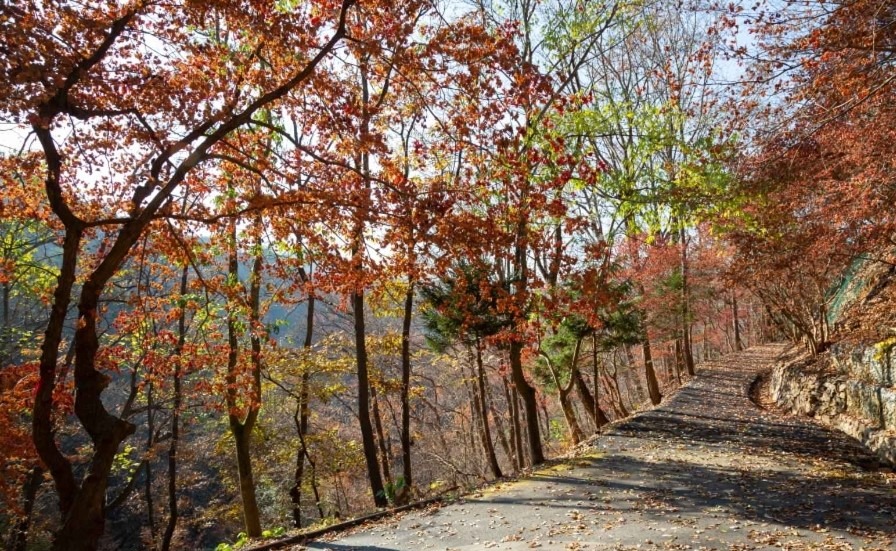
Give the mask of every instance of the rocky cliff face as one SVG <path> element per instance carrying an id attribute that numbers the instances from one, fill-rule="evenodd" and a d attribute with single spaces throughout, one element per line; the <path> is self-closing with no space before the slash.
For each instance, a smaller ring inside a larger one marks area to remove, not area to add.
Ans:
<path id="1" fill-rule="evenodd" d="M 832 346 L 827 358 L 813 360 L 811 364 L 805 360 L 784 362 L 776 367 L 771 374 L 770 387 L 771 398 L 780 406 L 792 412 L 811 416 L 852 436 L 877 453 L 882 461 L 892 466 L 896 464 L 896 365 L 896 341 L 886 340 L 875 345 L 839 344 Z"/>

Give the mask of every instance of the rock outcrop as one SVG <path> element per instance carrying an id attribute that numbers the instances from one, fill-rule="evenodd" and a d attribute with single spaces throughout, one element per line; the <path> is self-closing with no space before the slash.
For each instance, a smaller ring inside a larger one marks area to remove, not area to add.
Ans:
<path id="1" fill-rule="evenodd" d="M 805 359 L 786 361 L 776 366 L 771 375 L 769 391 L 774 402 L 791 412 L 811 416 L 854 437 L 876 453 L 883 463 L 896 466 L 896 357 L 895 343 L 888 340 L 875 345 L 837 344 L 832 347 L 826 358 L 809 361 Z"/>

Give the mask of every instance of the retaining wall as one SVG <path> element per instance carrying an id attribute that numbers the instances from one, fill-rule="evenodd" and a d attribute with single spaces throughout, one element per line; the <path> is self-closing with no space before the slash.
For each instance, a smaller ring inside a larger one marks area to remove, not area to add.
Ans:
<path id="1" fill-rule="evenodd" d="M 834 345 L 830 352 L 833 369 L 822 371 L 807 369 L 806 360 L 779 364 L 771 373 L 770 388 L 771 398 L 780 406 L 792 412 L 811 416 L 854 437 L 876 453 L 882 461 L 892 466 L 896 465 L 896 359 L 896 352 L 890 343 L 876 346 Z"/>

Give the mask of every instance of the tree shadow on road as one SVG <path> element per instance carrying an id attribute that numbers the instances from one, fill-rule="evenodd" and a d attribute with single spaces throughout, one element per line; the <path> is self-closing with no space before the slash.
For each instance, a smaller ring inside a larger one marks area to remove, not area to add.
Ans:
<path id="1" fill-rule="evenodd" d="M 676 462 L 654 462 L 618 455 L 612 455 L 602 458 L 588 460 L 590 466 L 573 470 L 566 474 L 540 475 L 538 481 L 552 485 L 551 495 L 495 495 L 488 498 L 489 504 L 523 505 L 609 513 L 622 516 L 635 512 L 645 515 L 648 520 L 667 518 L 671 515 L 706 514 L 714 511 L 721 517 L 759 523 L 775 523 L 812 530 L 821 528 L 865 535 L 896 537 L 896 495 L 891 488 L 867 479 L 854 471 L 821 471 L 801 476 L 785 470 L 748 469 L 749 458 L 744 457 L 744 466 L 715 467 Z"/>

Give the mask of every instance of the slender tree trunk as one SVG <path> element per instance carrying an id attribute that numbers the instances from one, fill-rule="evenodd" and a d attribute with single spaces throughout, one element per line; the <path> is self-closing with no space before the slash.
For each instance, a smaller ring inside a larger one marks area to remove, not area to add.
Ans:
<path id="1" fill-rule="evenodd" d="M 674 352 L 674 345 L 666 346 L 666 351 L 662 358 L 662 363 L 663 371 L 665 372 L 666 380 L 671 383 L 675 377 L 675 371 L 677 359 Z M 669 360 L 671 356 L 672 361 Z"/>
<path id="2" fill-rule="evenodd" d="M 636 363 L 630 347 L 626 345 L 627 346 L 623 346 L 623 351 L 634 387 L 637 394 L 636 400 L 633 403 L 641 403 L 646 396 L 641 380 L 635 369 Z"/>
<path id="3" fill-rule="evenodd" d="M 623 418 L 628 416 L 629 412 L 626 407 L 623 401 L 618 381 L 618 369 L 615 363 L 615 356 L 613 359 L 613 370 L 610 374 L 608 369 L 605 369 L 605 374 L 604 378 L 606 387 L 611 397 L 610 401 L 614 408 L 618 416 Z"/>
<path id="4" fill-rule="evenodd" d="M 299 447 L 296 453 L 296 464 L 293 482 L 293 486 L 290 490 L 290 495 L 293 505 L 293 523 L 296 528 L 302 528 L 301 509 L 301 501 L 306 457 L 308 453 L 305 439 L 307 435 L 309 419 L 310 373 L 306 370 L 302 372 L 297 409 L 294 419 L 299 440 Z M 307 306 L 305 335 L 303 345 L 303 351 L 309 352 L 313 342 L 315 302 L 315 296 L 309 291 Z M 309 276 L 304 267 L 300 267 L 299 271 L 302 281 L 307 285 L 310 280 Z M 318 507 L 321 514 L 319 500 L 318 498 Z"/>
<path id="5" fill-rule="evenodd" d="M 535 389 L 529 384 L 525 377 L 522 362 L 522 342 L 512 341 L 509 348 L 509 361 L 514 384 L 522 401 L 525 414 L 529 456 L 530 464 L 534 466 L 543 463 L 545 459 L 540 434 L 540 428 L 538 422 L 538 407 Z"/>
<path id="6" fill-rule="evenodd" d="M 590 407 L 587 401 L 585 403 L 592 415 L 595 426 L 595 431 L 604 425 L 608 424 L 609 420 L 605 413 L 600 407 L 599 378 L 598 348 L 597 336 L 596 332 L 592 332 L 592 374 L 594 385 L 594 393 Z M 580 371 L 578 376 L 577 385 L 584 401 L 590 397 L 587 386 Z"/>
<path id="7" fill-rule="evenodd" d="M 479 398 L 480 416 L 482 423 L 482 435 L 483 445 L 489 467 L 493 477 L 497 479 L 503 476 L 497 459 L 491 434 L 491 430 L 489 420 L 489 415 L 487 403 L 485 373 L 482 357 L 482 346 L 481 342 L 478 338 L 475 344 L 478 393 Z"/>
<path id="8" fill-rule="evenodd" d="M 259 317 L 259 304 L 261 261 L 260 242 L 256 244 L 257 251 L 253 264 L 250 285 L 250 320 L 251 366 L 253 378 L 252 394 L 247 398 L 248 404 L 242 407 L 248 410 L 241 420 L 239 400 L 237 396 L 237 379 L 239 347 L 235 312 L 231 308 L 227 318 L 228 342 L 227 400 L 229 426 L 234 439 L 240 491 L 246 533 L 251 537 L 260 537 L 261 531 L 260 514 L 256 498 L 254 479 L 251 461 L 251 437 L 260 406 L 260 341 L 257 334 Z M 236 246 L 236 221 L 231 223 L 229 274 L 234 286 L 239 286 L 238 260 Z M 256 225 L 260 225 L 260 219 L 256 219 Z M 239 288 L 232 291 L 239 292 Z"/>
<path id="9" fill-rule="evenodd" d="M 55 429 L 52 418 L 53 414 L 53 395 L 57 382 L 57 366 L 62 334 L 76 276 L 76 267 L 82 232 L 80 228 L 67 228 L 64 237 L 62 258 L 51 310 L 41 349 L 40 366 L 40 378 L 35 395 L 32 418 L 32 436 L 38 455 L 52 475 L 59 501 L 59 508 L 63 519 L 68 515 L 78 489 L 70 462 L 60 451 L 55 441 Z"/>
<path id="10" fill-rule="evenodd" d="M 293 526 L 298 529 L 302 529 L 302 494 L 304 478 L 305 458 L 303 447 L 304 437 L 302 433 L 301 411 L 303 406 L 301 397 L 296 404 L 296 408 L 293 415 L 294 424 L 298 435 L 300 444 L 295 456 L 295 465 L 293 477 L 293 484 L 289 491 L 290 498 L 292 503 L 292 514 Z"/>
<path id="11" fill-rule="evenodd" d="M 354 321 L 354 334 L 356 350 L 356 367 L 358 387 L 358 408 L 359 424 L 368 476 L 375 505 L 380 508 L 388 505 L 378 462 L 376 445 L 370 411 L 370 398 L 369 363 L 366 345 L 366 334 L 364 305 L 365 297 L 362 285 L 364 268 L 363 253 L 365 220 L 370 207 L 371 196 L 370 155 L 363 151 L 356 159 L 356 165 L 364 178 L 360 208 L 356 209 L 352 240 L 352 270 L 356 278 L 351 298 Z M 362 116 L 359 138 L 363 141 L 368 138 L 371 113 L 369 108 L 370 94 L 368 79 L 368 54 L 361 59 L 360 70 L 362 101 Z"/>
<path id="12" fill-rule="evenodd" d="M 676 339 L 674 345 L 674 353 L 676 358 L 675 367 L 675 375 L 678 386 L 681 386 L 682 382 L 681 373 L 685 363 L 684 352 L 683 348 L 682 339 Z"/>
<path id="13" fill-rule="evenodd" d="M 401 431 L 402 467 L 403 487 L 400 493 L 402 498 L 396 497 L 396 502 L 406 503 L 413 484 L 412 474 L 411 453 L 410 402 L 411 367 L 410 334 L 413 313 L 414 291 L 415 287 L 413 279 L 408 277 L 408 288 L 405 296 L 404 313 L 402 327 L 402 336 L 401 359 L 402 368 L 401 391 Z"/>
<path id="14" fill-rule="evenodd" d="M 596 430 L 610 422 L 598 403 L 596 396 L 592 395 L 580 370 L 576 370 L 575 377 L 575 383 L 576 389 L 583 404 L 590 414 Z"/>
<path id="15" fill-rule="evenodd" d="M 168 452 L 168 518 L 160 547 L 161 551 L 169 551 L 179 516 L 177 493 L 178 450 L 180 437 L 180 412 L 182 405 L 182 378 L 183 352 L 186 341 L 186 308 L 181 304 L 178 320 L 178 340 L 174 352 L 173 395 L 171 429 L 171 436 Z M 183 300 L 188 291 L 189 274 L 187 265 L 182 269 L 179 293 L 179 298 Z"/>
<path id="16" fill-rule="evenodd" d="M 10 301 L 11 285 L 9 281 L 4 281 L 2 285 L 3 319 L 2 327 L 0 327 L 0 366 L 4 366 L 11 362 L 12 358 L 13 342 L 11 329 L 10 310 Z"/>
<path id="17" fill-rule="evenodd" d="M 549 355 L 543 352 L 542 354 L 547 363 L 548 367 L 558 391 L 558 398 L 567 426 L 570 439 L 573 445 L 579 444 L 584 438 L 584 434 L 578 422 L 574 407 L 571 401 L 571 397 L 576 381 L 579 376 L 578 364 L 583 338 L 579 338 L 576 342 L 574 352 L 569 367 L 569 379 L 565 385 L 561 383 L 560 376 Z"/>
<path id="18" fill-rule="evenodd" d="M 510 425 L 513 463 L 517 471 L 522 469 L 524 465 L 523 460 L 523 449 L 521 431 L 521 427 L 516 392 L 508 382 L 506 378 L 502 378 L 505 394 L 505 398 L 508 404 L 508 408 L 510 413 Z"/>
<path id="19" fill-rule="evenodd" d="M 571 394 L 572 388 L 562 388 L 559 393 L 559 400 L 569 432 L 570 439 L 573 445 L 577 445 L 584 440 L 584 433 L 579 425 L 574 406 L 571 401 Z"/>
<path id="20" fill-rule="evenodd" d="M 741 351 L 744 349 L 740 331 L 740 324 L 737 299 L 736 290 L 732 290 L 732 312 L 733 318 L 734 340 L 735 351 Z"/>
<path id="21" fill-rule="evenodd" d="M 545 441 L 550 443 L 551 439 L 551 433 L 550 416 L 548 411 L 546 402 L 542 401 L 539 405 L 540 405 L 541 413 L 540 417 L 543 421 L 544 425 L 543 428 L 543 432 L 545 436 Z"/>
<path id="22" fill-rule="evenodd" d="M 366 464 L 374 502 L 377 507 L 386 507 L 388 502 L 385 496 L 383 481 L 380 472 L 378 461 L 373 425 L 370 413 L 370 384 L 368 368 L 368 359 L 365 336 L 366 332 L 364 314 L 364 292 L 357 289 L 352 295 L 356 352 L 356 364 L 358 387 L 358 415 Z"/>
<path id="23" fill-rule="evenodd" d="M 147 460 L 145 469 L 144 492 L 144 497 L 147 509 L 147 524 L 149 528 L 150 537 L 154 547 L 156 543 L 156 526 L 152 486 L 153 480 L 152 461 Z M 151 457 L 154 444 L 155 430 L 155 417 L 154 413 L 155 405 L 154 400 L 153 383 L 150 379 L 146 384 L 147 394 L 147 424 L 146 451 L 147 457 Z"/>
<path id="24" fill-rule="evenodd" d="M 370 391 L 371 403 L 375 432 L 376 430 L 376 439 L 378 444 L 380 460 L 385 484 L 394 489 L 394 482 L 391 473 L 390 465 L 391 455 L 389 451 L 388 441 L 384 430 L 379 406 L 378 393 L 375 386 L 372 385 Z"/>
<path id="25" fill-rule="evenodd" d="M 662 401 L 662 396 L 659 389 L 659 385 L 654 367 L 651 346 L 649 338 L 645 335 L 642 342 L 642 350 L 644 358 L 646 379 L 648 388 L 649 397 L 653 405 L 657 405 Z"/>
<path id="26" fill-rule="evenodd" d="M 483 423 L 481 416 L 481 407 L 477 389 L 475 383 L 475 369 L 471 367 L 471 376 L 468 377 L 465 369 L 463 373 L 463 382 L 467 392 L 470 410 L 469 455 L 477 458 L 476 462 L 479 467 L 480 465 L 479 459 L 486 455 L 485 451 L 485 441 Z M 483 447 L 483 452 L 482 456 L 476 453 L 479 447 Z M 480 473 L 484 473 L 485 469 L 484 467 L 480 469 Z M 479 444 L 481 445 L 477 447 L 477 435 Z M 486 466 L 488 465 L 486 456 Z"/>
<path id="27" fill-rule="evenodd" d="M 501 445 L 501 447 L 509 461 L 513 462 L 513 455 L 510 443 L 507 437 L 506 431 L 502 417 L 499 413 L 496 407 L 491 385 L 486 385 L 485 387 L 487 399 L 492 417 L 495 421 L 498 440 Z"/>
<path id="28" fill-rule="evenodd" d="M 43 469 L 38 466 L 32 468 L 27 476 L 23 486 L 22 497 L 22 511 L 21 516 L 10 531 L 10 538 L 7 543 L 7 551 L 26 551 L 36 496 L 39 489 L 43 481 Z"/>
<path id="29" fill-rule="evenodd" d="M 682 285 L 681 298 L 682 302 L 681 323 L 681 340 L 683 363 L 689 376 L 695 376 L 695 363 L 692 350 L 691 335 L 690 295 L 689 278 L 689 263 L 687 250 L 688 246 L 688 240 L 685 228 L 682 226 L 680 229 L 681 253 L 681 265 Z"/>

